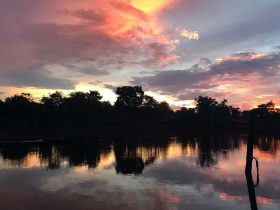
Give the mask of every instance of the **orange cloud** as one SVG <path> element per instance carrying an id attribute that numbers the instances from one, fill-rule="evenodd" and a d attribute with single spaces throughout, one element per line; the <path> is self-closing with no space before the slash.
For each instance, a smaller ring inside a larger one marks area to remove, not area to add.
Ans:
<path id="1" fill-rule="evenodd" d="M 178 203 L 182 202 L 183 199 L 182 199 L 180 195 L 176 194 L 166 191 L 160 191 L 159 194 L 160 199 L 163 201 L 170 203 L 178 204 Z"/>
<path id="2" fill-rule="evenodd" d="M 157 12 L 161 10 L 167 6 L 172 4 L 173 2 L 174 4 L 174 0 L 159 0 L 155 1 L 147 0 L 131 0 L 131 4 L 136 8 L 149 14 Z"/>
<path id="3" fill-rule="evenodd" d="M 257 203 L 259 203 L 265 205 L 270 205 L 274 203 L 274 201 L 275 200 L 264 197 L 258 196 L 256 197 Z"/>
<path id="4" fill-rule="evenodd" d="M 255 60 L 268 57 L 271 55 L 264 53 L 242 53 L 244 54 L 240 54 L 228 56 L 224 56 L 216 59 L 218 61 L 224 62 L 227 61 L 246 61 Z"/>
<path id="5" fill-rule="evenodd" d="M 189 40 L 198 40 L 200 37 L 199 33 L 196 31 L 191 31 L 184 29 L 183 29 L 179 31 L 180 35 L 188 39 Z"/>
<path id="6" fill-rule="evenodd" d="M 101 17 L 104 21 L 96 27 L 96 24 L 92 25 L 92 30 L 98 29 L 115 38 L 122 38 L 129 39 L 126 41 L 137 41 L 141 40 L 146 42 L 156 42 L 173 45 L 177 42 L 172 40 L 164 33 L 160 25 L 157 21 L 157 15 L 162 9 L 175 2 L 174 0 L 158 0 L 160 1 L 136 0 L 129 1 L 123 0 L 118 0 L 116 1 L 98 1 L 98 3 L 94 5 L 92 9 L 87 11 L 90 15 L 96 19 L 96 17 Z M 88 19 L 89 14 L 88 15 L 83 17 Z M 80 19 L 84 16 L 79 15 Z M 91 26 L 89 23 L 89 27 Z"/>
<path id="7" fill-rule="evenodd" d="M 232 195 L 227 193 L 220 193 L 219 198 L 220 200 L 225 201 L 233 201 L 246 202 L 248 200 L 247 196 Z M 271 199 L 264 197 L 258 196 L 256 197 L 257 203 L 265 205 L 270 205 L 274 203 L 275 202 Z"/>
<path id="8" fill-rule="evenodd" d="M 247 197 L 237 195 L 233 195 L 226 193 L 220 193 L 219 198 L 220 200 L 225 201 L 247 201 Z"/>

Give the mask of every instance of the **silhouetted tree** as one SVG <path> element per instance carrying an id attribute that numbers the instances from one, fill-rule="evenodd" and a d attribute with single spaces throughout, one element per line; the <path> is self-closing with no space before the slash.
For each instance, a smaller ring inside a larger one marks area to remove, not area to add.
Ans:
<path id="1" fill-rule="evenodd" d="M 197 98 L 195 98 L 195 102 L 196 106 L 195 108 L 196 112 L 198 115 L 201 122 L 210 124 L 211 126 L 213 123 L 213 121 L 215 117 L 218 104 L 218 102 L 214 99 L 210 97 L 206 97 L 200 96 Z"/>
<path id="2" fill-rule="evenodd" d="M 196 124 L 197 122 L 196 114 L 195 109 L 196 108 L 191 108 L 181 107 L 181 109 L 176 111 L 176 120 L 177 124 L 186 125 Z"/>
<path id="3" fill-rule="evenodd" d="M 48 95 L 50 96 L 47 97 L 45 96 L 41 98 L 41 102 L 44 106 L 43 107 L 43 116 L 48 118 L 56 116 L 61 114 L 60 112 L 61 107 L 64 102 L 65 99 L 62 93 L 62 92 L 57 91 L 55 92 Z"/>
<path id="4" fill-rule="evenodd" d="M 100 101 L 102 98 L 98 91 L 89 91 L 89 93 L 86 93 L 78 91 L 79 92 L 74 92 L 70 93 L 70 96 L 64 99 L 63 108 L 64 113 L 68 116 L 72 116 L 76 119 L 91 118 L 92 120 L 93 115 L 97 114 L 99 110 L 100 108 L 101 110 L 101 103 Z"/>
<path id="5" fill-rule="evenodd" d="M 236 118 L 240 117 L 241 111 L 240 113 L 240 108 L 232 107 L 234 106 L 229 106 L 229 108 L 230 116 L 234 119 L 238 119 Z"/>
<path id="6" fill-rule="evenodd" d="M 262 104 L 258 105 L 258 107 L 251 110 L 252 115 L 256 117 L 263 118 L 271 116 L 275 111 L 275 103 L 274 105 L 273 101 L 269 101 L 268 103 L 264 104 Z"/>
<path id="7" fill-rule="evenodd" d="M 196 105 L 195 110 L 198 116 L 199 121 L 204 124 L 207 124 L 213 126 L 214 124 L 217 125 L 222 125 L 224 126 L 229 123 L 236 119 L 240 116 L 240 113 L 239 108 L 236 108 L 228 105 L 228 100 L 224 99 L 219 103 L 217 100 L 210 97 L 206 97 L 200 96 L 199 97 L 195 99 L 195 101 Z"/>
<path id="8" fill-rule="evenodd" d="M 209 116 L 209 113 L 212 113 L 216 111 L 216 107 L 218 106 L 218 102 L 214 99 L 210 97 L 206 96 L 205 97 L 201 96 L 197 97 L 199 98 L 195 98 L 196 110 L 197 113 L 202 116 Z"/>
<path id="9" fill-rule="evenodd" d="M 144 95 L 143 105 L 147 107 L 154 108 L 159 104 L 157 100 L 155 100 L 152 96 Z"/>
<path id="10" fill-rule="evenodd" d="M 47 106 L 54 107 L 58 107 L 63 104 L 64 100 L 64 98 L 62 92 L 57 91 L 51 94 L 49 94 L 49 97 L 42 97 L 41 102 L 42 103 Z"/>
<path id="11" fill-rule="evenodd" d="M 159 117 L 159 120 L 164 122 L 168 122 L 172 120 L 173 119 L 173 115 L 174 113 L 172 109 L 171 109 L 169 105 L 166 101 L 163 101 L 159 103 L 156 106 L 156 111 Z"/>
<path id="12" fill-rule="evenodd" d="M 3 101 L 0 99 L 0 127 L 1 125 L 1 120 L 3 120 L 4 116 L 3 117 L 4 113 L 4 109 L 5 105 Z"/>
<path id="13" fill-rule="evenodd" d="M 142 105 L 144 97 L 144 92 L 142 89 L 142 87 L 138 86 L 130 87 L 132 86 L 125 86 L 121 87 L 117 87 L 116 92 L 117 96 L 118 94 L 117 100 L 115 104 L 117 106 L 136 107 L 138 107 Z"/>
<path id="14" fill-rule="evenodd" d="M 7 113 L 6 114 L 8 115 L 9 119 L 18 119 L 31 120 L 31 119 L 36 117 L 38 108 L 38 104 L 34 102 L 32 95 L 28 93 L 22 93 L 19 95 L 15 95 L 11 97 L 6 98 L 5 103 L 7 110 L 6 109 Z"/>

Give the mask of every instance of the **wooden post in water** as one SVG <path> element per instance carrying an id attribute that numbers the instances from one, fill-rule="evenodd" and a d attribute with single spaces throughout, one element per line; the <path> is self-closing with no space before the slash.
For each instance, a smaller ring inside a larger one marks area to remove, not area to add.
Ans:
<path id="1" fill-rule="evenodd" d="M 258 210 L 256 199 L 255 191 L 255 187 L 252 176 L 252 171 L 253 155 L 253 150 L 254 142 L 255 138 L 254 125 L 255 124 L 251 123 L 250 130 L 248 136 L 247 145 L 246 164 L 245 172 L 247 183 L 248 192 L 250 201 L 251 207 L 252 210 Z"/>

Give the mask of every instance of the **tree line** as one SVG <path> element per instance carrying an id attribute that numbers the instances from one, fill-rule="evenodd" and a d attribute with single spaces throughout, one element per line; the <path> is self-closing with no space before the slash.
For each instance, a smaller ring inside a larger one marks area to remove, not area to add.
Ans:
<path id="1" fill-rule="evenodd" d="M 240 126 L 255 123 L 262 126 L 272 125 L 277 126 L 280 122 L 280 110 L 275 108 L 275 105 L 272 100 L 265 104 L 261 104 L 250 110 L 242 111 L 237 107 L 229 105 L 226 99 L 219 102 L 215 99 L 207 96 L 200 96 L 194 99 L 195 103 L 195 108 L 190 108 L 182 107 L 176 111 L 172 110 L 167 102 L 163 101 L 159 102 L 151 96 L 146 95 L 141 86 L 124 86 L 116 88 L 117 101 L 113 104 L 107 101 L 102 101 L 102 97 L 98 91 L 81 92 L 77 91 L 73 92 L 66 96 L 61 92 L 57 91 L 41 98 L 39 101 L 34 100 L 31 94 L 27 93 L 18 94 L 7 98 L 3 101 L 0 100 L 0 127 L 11 122 L 19 122 L 37 125 L 51 125 L 55 122 L 66 123 L 79 123 L 113 126 L 123 125 L 134 126 L 160 125 L 171 126 L 204 126 L 213 127 Z"/>

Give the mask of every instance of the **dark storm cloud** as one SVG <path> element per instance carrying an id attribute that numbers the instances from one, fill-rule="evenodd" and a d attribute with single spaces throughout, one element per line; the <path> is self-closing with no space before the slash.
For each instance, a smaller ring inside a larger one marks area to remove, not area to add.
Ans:
<path id="1" fill-rule="evenodd" d="M 70 80 L 57 78 L 50 75 L 50 72 L 49 72 L 45 70 L 27 70 L 25 71 L 12 71 L 10 72 L 0 73 L 0 84 L 3 86 L 25 87 L 35 87 L 39 88 L 56 89 L 73 89 L 75 84 L 74 82 Z"/>
<path id="2" fill-rule="evenodd" d="M 219 86 L 220 83 L 224 81 L 237 80 L 249 80 L 249 76 L 254 73 L 261 75 L 263 79 L 272 78 L 278 74 L 279 74 L 280 56 L 280 52 L 275 53 L 266 54 L 250 53 L 241 53 L 222 58 L 220 62 L 214 63 L 205 68 L 195 64 L 192 68 L 184 70 L 170 70 L 158 72 L 154 76 L 137 77 L 131 82 L 134 84 L 140 84 L 147 88 L 155 90 L 160 90 L 169 93 L 176 93 L 188 89 L 193 89 L 192 93 L 196 94 L 195 89 L 207 89 Z"/>

